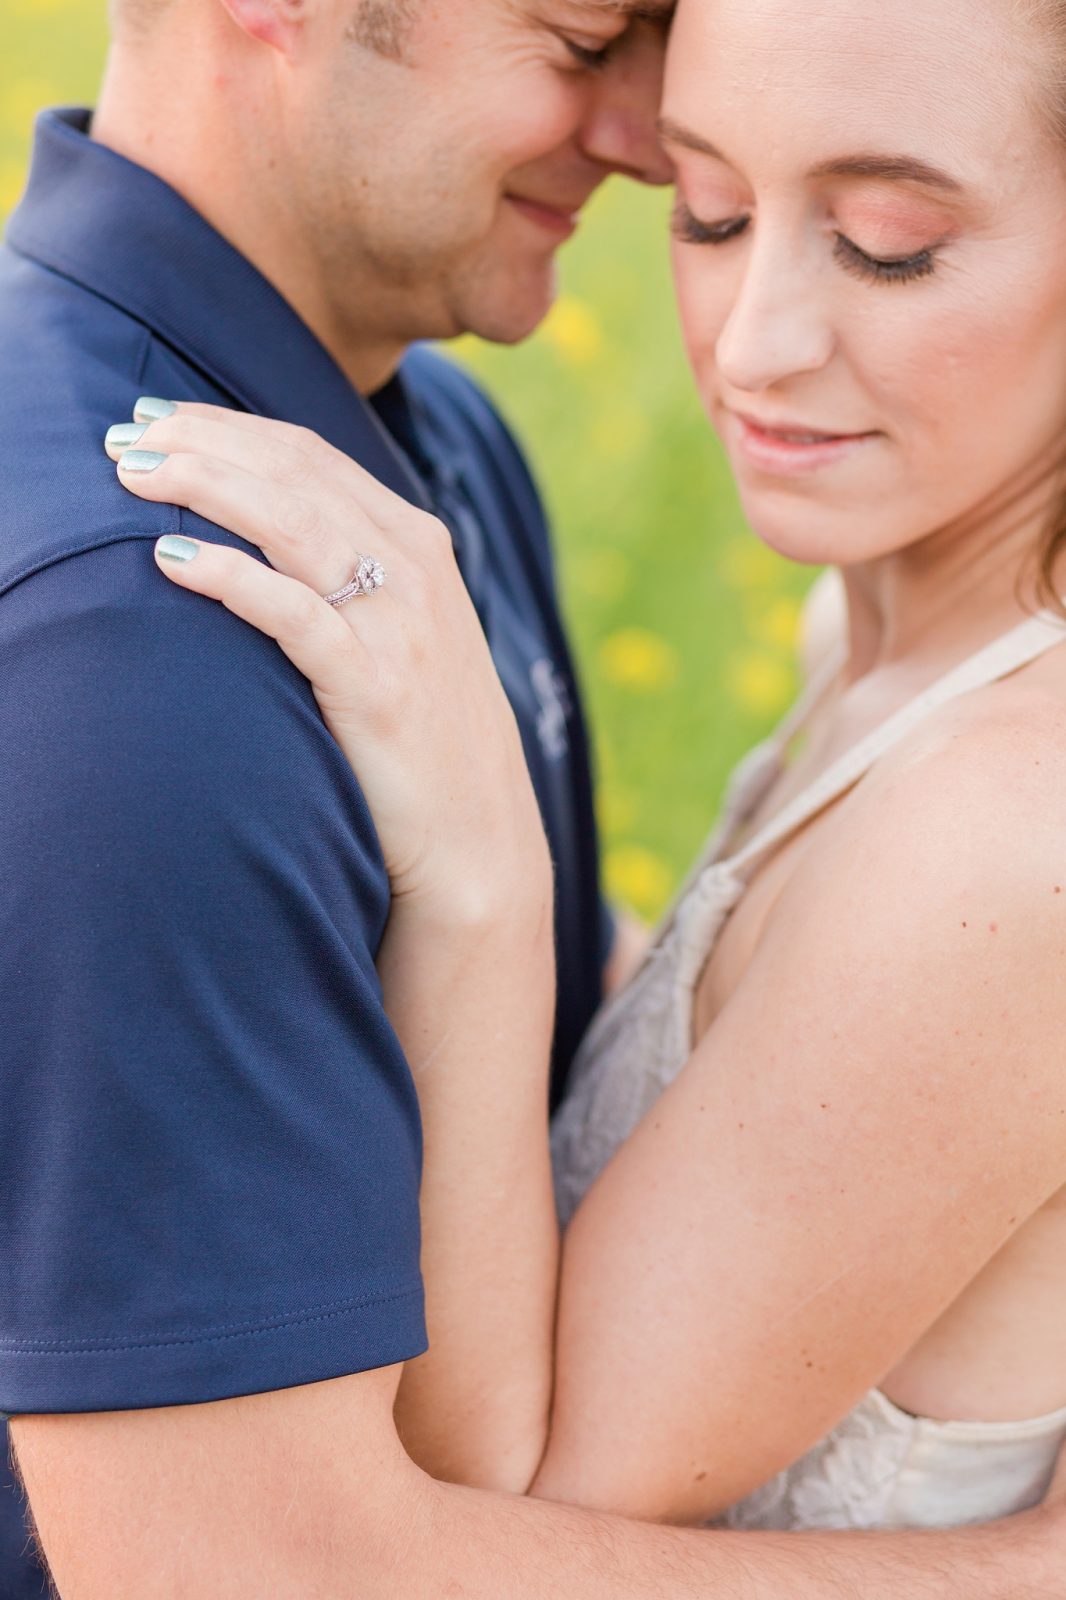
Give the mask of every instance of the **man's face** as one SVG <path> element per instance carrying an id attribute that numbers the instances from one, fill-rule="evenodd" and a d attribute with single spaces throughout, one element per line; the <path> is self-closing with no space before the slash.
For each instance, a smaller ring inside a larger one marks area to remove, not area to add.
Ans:
<path id="1" fill-rule="evenodd" d="M 405 8 L 394 0 L 352 16 L 352 0 L 323 8 L 286 80 L 286 137 L 288 204 L 315 245 L 335 313 L 365 324 L 369 313 L 385 338 L 449 337 L 469 330 L 501 343 L 522 339 L 534 329 L 552 304 L 556 250 L 575 230 L 580 209 L 607 175 L 621 171 L 646 181 L 667 182 L 671 172 L 655 137 L 670 0 L 415 0 Z"/>

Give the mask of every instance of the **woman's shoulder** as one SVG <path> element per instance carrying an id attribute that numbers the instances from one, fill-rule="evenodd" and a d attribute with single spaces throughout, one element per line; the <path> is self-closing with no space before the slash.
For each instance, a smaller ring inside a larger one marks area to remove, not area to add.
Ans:
<path id="1" fill-rule="evenodd" d="M 1066 988 L 1060 979 L 1066 944 L 1066 838 L 1061 821 L 1066 788 L 1066 702 L 1019 684 L 972 696 L 932 715 L 887 754 L 818 829 L 776 902 L 741 989 L 776 1007 L 781 1028 L 794 1028 L 797 1015 L 818 1031 L 822 1056 L 837 1059 L 842 1083 L 860 1058 L 891 1065 L 904 1115 L 934 1081 L 945 1106 L 976 1093 L 1004 1119 L 1047 1134 L 1047 1159 L 1057 1174 L 1066 1149 L 1060 1040 L 1066 1021 Z"/>
<path id="2" fill-rule="evenodd" d="M 837 828 L 827 830 L 809 881 L 835 881 L 846 895 L 861 885 L 869 928 L 884 938 L 887 951 L 905 926 L 909 950 L 926 945 L 946 957 L 972 953 L 972 934 L 994 935 L 995 963 L 1035 972 L 1043 960 L 1060 961 L 1066 933 L 1066 836 L 1062 827 L 1066 794 L 1066 689 L 1018 677 L 971 693 L 931 714 L 883 757 L 840 809 Z"/>
<path id="3" fill-rule="evenodd" d="M 966 818 L 978 835 L 983 827 L 993 830 L 1005 856 L 1015 836 L 1020 847 L 1043 841 L 1057 846 L 1061 841 L 1062 803 L 1066 788 L 1066 678 L 1060 690 L 1054 682 L 1019 676 L 976 689 L 932 713 L 882 758 L 866 791 L 871 811 L 918 812 L 927 819 L 927 830 L 949 847 L 953 838 L 963 846 L 956 824 Z"/>

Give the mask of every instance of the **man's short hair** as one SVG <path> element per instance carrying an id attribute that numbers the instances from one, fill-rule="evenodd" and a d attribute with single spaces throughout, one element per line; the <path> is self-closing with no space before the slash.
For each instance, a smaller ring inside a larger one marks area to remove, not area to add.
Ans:
<path id="1" fill-rule="evenodd" d="M 355 17 L 348 31 L 355 43 L 376 54 L 396 60 L 403 60 L 407 33 L 421 0 L 359 0 Z M 174 0 L 108 0 L 112 29 L 122 27 L 143 33 L 172 4 Z"/>

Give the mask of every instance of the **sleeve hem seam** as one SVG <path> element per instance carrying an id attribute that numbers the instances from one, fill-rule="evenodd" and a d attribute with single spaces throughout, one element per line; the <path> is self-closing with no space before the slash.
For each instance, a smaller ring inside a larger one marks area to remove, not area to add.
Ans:
<path id="1" fill-rule="evenodd" d="M 136 1349 L 162 1349 L 182 1346 L 218 1343 L 233 1339 L 262 1336 L 300 1326 L 332 1320 L 363 1308 L 422 1296 L 423 1290 L 421 1284 L 393 1293 L 357 1298 L 330 1306 L 314 1307 L 263 1323 L 252 1323 L 167 1339 L 131 1341 L 20 1341 L 0 1339 L 0 1357 L 26 1356 L 40 1357 L 121 1354 Z"/>

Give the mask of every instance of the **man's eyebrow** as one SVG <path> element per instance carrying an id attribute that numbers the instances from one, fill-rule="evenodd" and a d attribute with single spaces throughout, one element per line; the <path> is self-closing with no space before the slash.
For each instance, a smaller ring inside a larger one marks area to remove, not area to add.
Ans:
<path id="1" fill-rule="evenodd" d="M 890 181 L 915 182 L 952 194 L 964 193 L 964 185 L 948 173 L 918 158 L 908 156 L 862 154 L 830 160 L 821 164 L 808 175 L 813 178 L 838 177 L 871 178 Z M 701 136 L 666 117 L 661 117 L 658 124 L 658 131 L 664 142 L 678 145 L 720 160 L 727 160 L 714 145 Z"/>
<path id="2" fill-rule="evenodd" d="M 586 3 L 609 14 L 620 16 L 630 20 L 646 20 L 656 22 L 667 22 L 671 20 L 677 7 L 678 0 L 585 0 Z"/>

